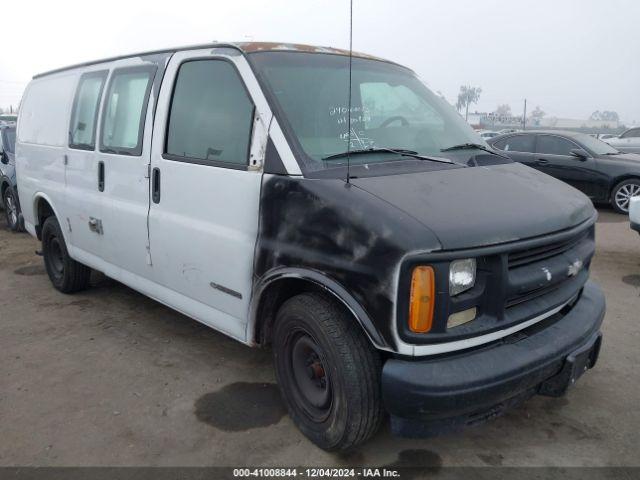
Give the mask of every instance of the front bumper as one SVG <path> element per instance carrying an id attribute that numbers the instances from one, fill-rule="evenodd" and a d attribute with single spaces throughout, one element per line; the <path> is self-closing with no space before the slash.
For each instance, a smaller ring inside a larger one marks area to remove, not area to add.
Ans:
<path id="1" fill-rule="evenodd" d="M 630 223 L 630 227 L 631 229 L 636 231 L 636 232 L 640 233 L 640 223 L 635 222 L 631 221 Z"/>
<path id="2" fill-rule="evenodd" d="M 556 396 L 562 395 L 581 373 L 594 366 L 598 355 L 601 338 L 600 328 L 605 310 L 605 298 L 599 287 L 588 281 L 579 299 L 568 312 L 558 314 L 490 345 L 454 355 L 439 356 L 419 361 L 391 359 L 384 364 L 382 375 L 382 390 L 385 407 L 391 415 L 393 433 L 405 436 L 423 436 L 478 423 L 499 415 L 509 407 L 537 393 Z"/>

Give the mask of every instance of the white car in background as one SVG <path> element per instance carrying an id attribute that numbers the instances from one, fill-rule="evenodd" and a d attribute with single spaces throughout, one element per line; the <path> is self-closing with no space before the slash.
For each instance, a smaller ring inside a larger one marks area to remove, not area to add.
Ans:
<path id="1" fill-rule="evenodd" d="M 629 213 L 630 223 L 631 228 L 636 231 L 640 234 L 640 196 L 635 196 L 630 199 Z"/>
<path id="2" fill-rule="evenodd" d="M 621 152 L 628 153 L 640 153 L 640 127 L 634 127 L 623 132 L 619 137 L 615 138 L 605 139 L 604 141 Z"/>
<path id="3" fill-rule="evenodd" d="M 501 133 L 497 132 L 488 130 L 481 130 L 477 132 L 481 138 L 485 140 L 498 136 Z"/>
<path id="4" fill-rule="evenodd" d="M 612 134 L 599 134 L 595 137 L 603 141 L 607 142 L 612 139 L 617 139 L 618 137 L 618 135 Z"/>

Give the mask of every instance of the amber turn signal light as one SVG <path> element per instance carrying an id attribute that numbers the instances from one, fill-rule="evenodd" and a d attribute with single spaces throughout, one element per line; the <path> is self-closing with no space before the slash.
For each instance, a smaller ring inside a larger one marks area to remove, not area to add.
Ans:
<path id="1" fill-rule="evenodd" d="M 409 318 L 409 328 L 412 332 L 419 333 L 424 333 L 429 332 L 432 326 L 434 307 L 435 285 L 435 277 L 433 268 L 429 266 L 419 266 L 413 269 L 411 284 Z"/>

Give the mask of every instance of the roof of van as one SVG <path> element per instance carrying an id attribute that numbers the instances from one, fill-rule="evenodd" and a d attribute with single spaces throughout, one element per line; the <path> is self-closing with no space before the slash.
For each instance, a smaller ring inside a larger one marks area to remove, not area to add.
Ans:
<path id="1" fill-rule="evenodd" d="M 34 79 L 51 74 L 82 67 L 105 63 L 128 58 L 167 53 L 174 53 L 180 51 L 210 48 L 233 48 L 245 54 L 257 52 L 276 51 L 287 51 L 313 53 L 325 53 L 348 56 L 350 51 L 331 47 L 277 42 L 242 42 L 218 43 L 214 42 L 212 43 L 171 48 L 127 54 L 80 63 L 60 68 L 34 75 Z M 353 57 L 371 59 L 391 63 L 395 63 L 388 60 L 356 51 L 352 52 Z"/>

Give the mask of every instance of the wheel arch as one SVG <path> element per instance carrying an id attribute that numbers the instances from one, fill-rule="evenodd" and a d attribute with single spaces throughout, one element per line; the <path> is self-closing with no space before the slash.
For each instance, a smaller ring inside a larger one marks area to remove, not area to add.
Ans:
<path id="1" fill-rule="evenodd" d="M 632 179 L 636 179 L 640 181 L 640 173 L 624 173 L 614 178 L 611 182 L 608 195 L 610 198 L 614 190 L 621 182 Z"/>
<path id="2" fill-rule="evenodd" d="M 264 276 L 254 290 L 254 294 L 251 302 L 249 321 L 247 328 L 247 340 L 252 345 L 269 345 L 276 314 L 281 305 L 287 300 L 300 293 L 311 291 L 320 291 L 328 294 L 345 307 L 359 324 L 374 347 L 383 350 L 391 350 L 385 341 L 380 335 L 373 322 L 362 306 L 351 296 L 347 290 L 334 280 L 320 272 L 299 268 L 278 268 Z"/>
<path id="3" fill-rule="evenodd" d="M 34 195 L 33 206 L 33 217 L 35 221 L 34 225 L 37 238 L 41 240 L 42 227 L 46 219 L 50 216 L 55 216 L 60 222 L 60 217 L 51 200 L 46 194 L 40 192 Z M 61 229 L 63 233 L 65 242 L 69 245 L 67 235 L 64 229 Z"/>

